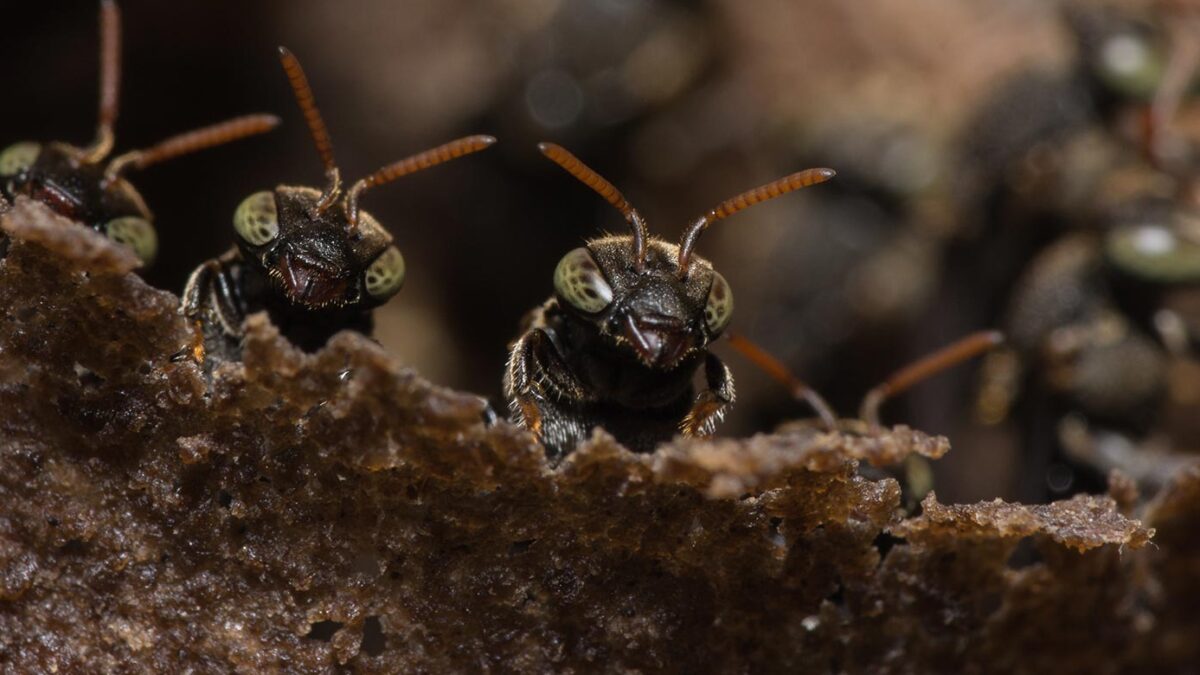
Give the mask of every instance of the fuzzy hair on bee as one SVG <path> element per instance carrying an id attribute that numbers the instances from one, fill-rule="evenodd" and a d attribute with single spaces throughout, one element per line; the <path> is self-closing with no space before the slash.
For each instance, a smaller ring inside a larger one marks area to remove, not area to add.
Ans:
<path id="1" fill-rule="evenodd" d="M 692 222 L 679 246 L 651 236 L 642 217 L 614 186 L 560 146 L 545 142 L 538 147 L 545 156 L 606 199 L 623 215 L 632 233 L 596 238 L 564 255 L 553 274 L 555 295 L 525 318 L 520 336 L 512 343 L 503 384 L 513 422 L 535 433 L 553 459 L 564 456 L 600 426 L 634 451 L 648 451 L 676 435 L 711 435 L 735 398 L 732 372 L 707 347 L 721 336 L 733 316 L 733 293 L 727 281 L 708 261 L 692 254 L 699 236 L 710 224 L 745 208 L 796 189 L 828 180 L 835 173 L 828 169 L 805 170 L 731 198 Z M 705 387 L 697 393 L 692 380 L 703 365 Z"/>
<path id="2" fill-rule="evenodd" d="M 193 322 L 197 333 L 189 355 L 210 368 L 220 362 L 241 360 L 242 322 L 248 314 L 264 310 L 283 335 L 306 352 L 317 350 L 337 331 L 353 330 L 370 335 L 372 325 L 371 311 L 399 292 L 406 275 L 406 261 L 389 233 L 370 213 L 359 208 L 359 198 L 368 189 L 491 146 L 496 140 L 489 136 L 469 136 L 390 164 L 344 189 L 334 157 L 332 142 L 300 62 L 288 49 L 280 47 L 280 60 L 324 167 L 327 182 L 324 189 L 284 185 L 251 194 L 235 210 L 233 221 L 237 241 L 232 249 L 220 257 L 203 263 L 188 279 L 180 311 Z"/>
<path id="3" fill-rule="evenodd" d="M 35 199 L 63 216 L 91 228 L 132 249 L 144 265 L 150 265 L 157 252 L 157 237 L 151 212 L 140 194 L 123 176 L 129 169 L 141 169 L 184 155 L 268 131 L 279 125 L 278 117 L 262 114 L 248 115 L 171 137 L 149 148 L 131 151 L 109 159 L 114 147 L 114 127 L 117 116 L 120 78 L 120 13 L 114 0 L 102 0 L 100 28 L 100 95 L 99 118 L 95 140 L 85 148 L 61 142 L 20 141 L 0 151 L 0 209 L 18 197 Z M 7 240 L 0 233 L 0 254 L 6 249 Z"/>

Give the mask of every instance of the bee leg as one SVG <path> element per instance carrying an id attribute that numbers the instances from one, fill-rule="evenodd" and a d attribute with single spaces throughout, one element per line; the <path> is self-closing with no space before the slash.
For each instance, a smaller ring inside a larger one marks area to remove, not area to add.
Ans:
<path id="1" fill-rule="evenodd" d="M 512 345 L 504 380 L 505 395 L 508 400 L 513 423 L 529 430 L 541 439 L 542 417 L 538 402 L 541 392 L 538 382 L 543 366 L 536 355 L 541 346 L 548 342 L 547 336 L 541 329 L 535 328 L 527 332 Z"/>
<path id="2" fill-rule="evenodd" d="M 188 353 L 199 365 L 204 363 L 206 353 L 203 315 L 206 309 L 211 309 L 225 334 L 234 337 L 240 335 L 240 327 L 245 315 L 238 302 L 233 280 L 229 276 L 227 265 L 236 259 L 236 252 L 231 252 L 218 259 L 207 261 L 191 275 L 185 287 L 181 303 L 180 312 L 192 321 L 194 328 L 194 337 L 189 349 L 182 350 L 180 354 Z"/>
<path id="3" fill-rule="evenodd" d="M 204 306 L 204 298 L 210 295 L 213 278 L 220 274 L 220 267 L 216 260 L 209 260 L 194 271 L 189 277 L 181 298 L 180 313 L 190 320 L 193 326 L 193 339 L 191 344 L 170 357 L 173 362 L 181 361 L 190 356 L 197 364 L 204 364 L 205 355 L 204 332 L 201 317 Z"/>
<path id="4" fill-rule="evenodd" d="M 705 368 L 705 376 L 708 387 L 697 395 L 691 409 L 680 425 L 680 432 L 686 436 L 704 436 L 711 435 L 729 407 L 735 399 L 735 393 L 732 375 L 728 368 L 715 354 L 710 353 L 706 355 Z"/>

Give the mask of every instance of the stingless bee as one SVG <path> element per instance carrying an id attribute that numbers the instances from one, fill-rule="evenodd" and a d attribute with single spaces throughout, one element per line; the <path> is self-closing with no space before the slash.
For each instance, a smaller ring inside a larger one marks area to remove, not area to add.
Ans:
<path id="1" fill-rule="evenodd" d="M 1200 149 L 1195 130 L 1200 106 L 1192 92 L 1200 74 L 1200 16 L 1174 3 L 1152 4 L 1143 11 L 1082 12 L 1077 17 L 1092 45 L 1092 69 L 1109 90 L 1103 115 L 1069 136 L 1046 143 L 1039 152 L 1049 160 L 1029 184 L 1048 185 L 1046 193 L 1075 195 L 1046 212 L 1045 224 L 1069 227 L 1031 258 L 1009 292 L 1004 322 L 1012 347 L 988 356 L 976 404 L 977 415 L 993 426 L 1006 422 L 1021 435 L 1029 479 L 1023 487 L 1024 499 L 1043 499 L 1081 491 L 1104 490 L 1110 470 L 1118 468 L 1150 492 L 1162 485 L 1200 440 L 1194 385 L 1200 362 Z M 1043 221 L 1032 227 L 1026 218 L 1011 221 L 1012 230 L 1043 231 Z M 1114 58 L 1124 52 L 1138 57 L 1131 60 Z"/>
<path id="2" fill-rule="evenodd" d="M 1110 469 L 1120 469 L 1148 489 L 1160 487 L 1171 475 L 1170 469 L 1193 448 L 1200 437 L 1194 384 L 1200 368 L 1200 186 L 1188 173 L 1177 176 L 1144 165 L 1148 185 L 1165 185 L 1166 197 L 1158 190 L 1129 194 L 1110 211 L 1096 216 L 1096 231 L 1073 232 L 1057 240 L 1033 259 L 1014 289 L 1007 308 L 1006 329 L 1012 337 L 1012 347 L 989 356 L 976 403 L 980 416 L 991 424 L 1003 422 L 1014 409 L 1022 414 L 1015 421 L 1039 453 L 1028 457 L 1038 476 L 1054 474 L 1056 480 L 1039 481 L 1027 487 L 1034 496 L 1048 488 L 1055 494 L 1081 489 L 1101 489 Z"/>
<path id="3" fill-rule="evenodd" d="M 279 119 L 271 115 L 249 115 L 171 137 L 147 149 L 131 151 L 106 161 L 114 148 L 114 124 L 117 116 L 120 73 L 120 15 L 115 0 L 101 0 L 101 54 L 99 119 L 96 138 L 88 147 L 83 148 L 60 142 L 41 143 L 29 141 L 17 143 L 0 152 L 0 212 L 18 196 L 28 197 L 44 204 L 59 214 L 93 229 L 132 249 L 145 266 L 152 263 L 157 251 L 157 238 L 152 215 L 140 194 L 122 175 L 130 169 L 141 169 L 183 155 L 267 131 L 277 126 Z M 0 234 L 0 255 L 7 247 L 7 238 Z"/>
<path id="4" fill-rule="evenodd" d="M 567 454 L 596 427 L 602 427 L 634 451 L 648 451 L 678 433 L 689 436 L 711 433 L 735 397 L 733 378 L 727 367 L 706 347 L 726 329 L 732 316 L 733 298 L 729 284 L 708 261 L 692 254 L 699 237 L 710 224 L 760 202 L 830 179 L 835 173 L 829 169 L 808 169 L 733 197 L 696 219 L 687 229 L 678 247 L 650 235 L 644 220 L 615 187 L 558 144 L 541 143 L 542 153 L 620 210 L 632 233 L 594 239 L 564 255 L 554 272 L 554 296 L 526 317 L 523 333 L 512 345 L 503 385 L 514 422 L 537 435 L 553 459 Z M 691 380 L 702 363 L 707 387 L 696 394 Z"/>
<path id="5" fill-rule="evenodd" d="M 334 158 L 332 143 L 301 65 L 292 52 L 280 47 L 281 61 L 324 166 L 327 183 L 324 189 L 285 185 L 250 195 L 236 209 L 233 220 L 237 244 L 223 256 L 203 263 L 188 279 L 180 311 L 197 325 L 197 341 L 191 352 L 197 361 L 213 360 L 234 361 L 241 359 L 242 322 L 249 313 L 266 311 L 274 325 L 295 345 L 309 352 L 322 347 L 333 334 L 346 328 L 369 334 L 372 328 L 371 310 L 387 301 L 400 289 L 405 277 L 405 260 L 388 233 L 371 214 L 359 208 L 358 200 L 367 189 L 488 147 L 496 141 L 490 136 L 465 137 L 389 165 L 344 189 Z"/>

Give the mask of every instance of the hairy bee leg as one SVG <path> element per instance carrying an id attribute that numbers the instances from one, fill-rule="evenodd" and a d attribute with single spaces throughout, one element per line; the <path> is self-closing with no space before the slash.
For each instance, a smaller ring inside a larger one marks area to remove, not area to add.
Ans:
<path id="1" fill-rule="evenodd" d="M 237 251 L 231 251 L 217 259 L 207 261 L 189 277 L 181 301 L 180 312 L 192 321 L 195 329 L 195 337 L 190 349 L 192 358 L 198 363 L 203 364 L 206 354 L 202 315 L 206 307 L 210 307 L 221 326 L 223 333 L 234 338 L 239 335 L 244 313 L 239 306 L 234 285 L 228 274 L 228 264 L 237 259 Z"/>
<path id="2" fill-rule="evenodd" d="M 232 337 L 240 335 L 245 312 L 241 309 L 234 281 L 229 275 L 229 265 L 238 259 L 237 251 L 231 251 L 216 259 L 207 261 L 191 275 L 185 287 L 181 304 L 181 314 L 198 321 L 209 300 L 224 333 Z"/>
<path id="3" fill-rule="evenodd" d="M 213 276 L 219 273 L 219 264 L 214 260 L 208 260 L 195 270 L 188 278 L 181 298 L 180 313 L 187 317 L 192 318 L 196 317 L 202 309 L 205 292 L 211 285 Z"/>
<path id="4" fill-rule="evenodd" d="M 711 435 L 729 407 L 735 400 L 734 382 L 730 369 L 714 354 L 708 353 L 705 362 L 705 374 L 708 387 L 697 395 L 691 409 L 680 425 L 680 432 L 686 436 L 704 436 Z"/>
<path id="5" fill-rule="evenodd" d="M 542 431 L 542 417 L 538 403 L 540 388 L 536 380 L 543 367 L 537 356 L 537 349 L 548 340 L 542 329 L 534 328 L 523 335 L 512 347 L 505 375 L 505 394 L 508 399 L 512 422 L 529 430 L 540 439 Z"/>
<path id="6" fill-rule="evenodd" d="M 189 356 L 198 364 L 202 365 L 205 359 L 205 343 L 203 327 L 200 315 L 203 309 L 203 298 L 209 295 L 213 280 L 220 272 L 219 264 L 214 260 L 209 260 L 194 271 L 189 277 L 181 298 L 180 313 L 191 321 L 193 328 L 193 339 L 192 344 L 171 357 L 171 361 L 179 361 Z"/>

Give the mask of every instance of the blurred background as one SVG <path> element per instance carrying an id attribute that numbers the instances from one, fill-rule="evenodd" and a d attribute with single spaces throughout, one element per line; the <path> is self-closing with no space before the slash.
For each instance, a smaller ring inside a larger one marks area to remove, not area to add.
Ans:
<path id="1" fill-rule="evenodd" d="M 1195 355 L 1200 326 L 1200 255 L 1193 150 L 1200 132 L 1191 62 L 1200 50 L 1196 7 L 1185 0 L 855 0 L 407 0 L 166 3 L 122 0 L 125 42 L 118 151 L 147 145 L 179 131 L 255 110 L 278 113 L 285 124 L 272 134 L 151 168 L 134 179 L 157 217 L 161 251 L 149 283 L 178 292 L 194 267 L 231 246 L 231 213 L 244 195 L 282 183 L 321 186 L 321 167 L 274 53 L 281 43 L 301 57 L 332 135 L 343 176 L 353 180 L 395 159 L 469 133 L 489 133 L 501 140 L 492 150 L 374 189 L 363 203 L 393 234 L 410 266 L 405 289 L 377 314 L 377 340 L 435 382 L 499 398 L 502 367 L 522 314 L 550 296 L 552 270 L 562 254 L 602 231 L 624 231 L 619 214 L 536 152 L 540 140 L 562 143 L 616 184 L 647 218 L 654 233 L 674 241 L 688 221 L 731 195 L 804 167 L 831 166 L 836 180 L 750 209 L 711 228 L 697 248 L 728 278 L 738 302 L 733 327 L 778 356 L 849 417 L 864 393 L 899 366 L 977 329 L 1002 328 L 1013 337 L 1008 348 L 932 379 L 885 406 L 884 420 L 950 436 L 956 450 L 934 466 L 942 501 L 1002 497 L 1038 501 L 1103 488 L 1108 470 L 1121 467 L 1149 490 L 1199 446 L 1200 374 Z M 0 147 L 25 138 L 88 142 L 94 129 L 97 85 L 97 6 L 90 0 L 5 4 L 4 103 L 0 108 Z M 736 373 L 739 401 L 720 433 L 751 434 L 812 413 L 723 343 L 715 348 Z"/>

